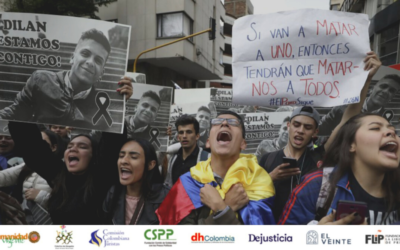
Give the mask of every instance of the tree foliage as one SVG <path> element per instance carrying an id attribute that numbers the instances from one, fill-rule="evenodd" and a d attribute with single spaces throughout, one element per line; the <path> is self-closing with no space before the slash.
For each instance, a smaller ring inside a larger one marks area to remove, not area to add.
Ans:
<path id="1" fill-rule="evenodd" d="M 107 0 L 97 1 L 98 3 L 93 0 L 3 0 L 3 6 L 5 11 L 10 12 L 15 12 L 36 13 L 41 14 L 64 15 L 68 16 L 89 17 L 95 19 L 100 19 L 95 13 L 99 11 L 98 7 L 103 5 L 107 6 L 108 3 L 115 1 L 116 0 Z"/>

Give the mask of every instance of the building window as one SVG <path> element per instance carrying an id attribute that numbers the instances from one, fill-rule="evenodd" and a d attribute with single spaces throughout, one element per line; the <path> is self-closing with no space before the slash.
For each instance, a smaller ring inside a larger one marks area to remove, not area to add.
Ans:
<path id="1" fill-rule="evenodd" d="M 116 1 L 118 0 L 94 0 L 95 5 L 96 4 L 112 2 Z"/>
<path id="2" fill-rule="evenodd" d="M 339 4 L 333 4 L 335 5 L 331 5 L 331 10 L 336 11 L 338 11 L 339 7 Z"/>
<path id="3" fill-rule="evenodd" d="M 380 33 L 379 47 L 379 51 L 380 59 L 383 65 L 387 65 L 385 66 L 396 64 L 397 58 L 397 50 L 399 43 L 399 23 L 396 24 L 391 26 Z"/>
<path id="4" fill-rule="evenodd" d="M 159 38 L 182 37 L 187 36 L 193 34 L 193 22 L 183 11 L 178 13 L 174 13 L 162 14 L 157 15 L 157 37 Z"/>
<path id="5" fill-rule="evenodd" d="M 223 51 L 224 50 L 220 49 L 219 58 L 219 64 L 222 65 L 223 65 Z"/>
<path id="6" fill-rule="evenodd" d="M 224 27 L 225 23 L 223 19 L 221 17 L 220 22 L 220 34 L 223 35 L 224 35 Z"/>
<path id="7" fill-rule="evenodd" d="M 397 0 L 378 0 L 377 8 L 377 12 L 381 11 L 382 10 L 389 6 L 391 4 L 395 2 Z"/>

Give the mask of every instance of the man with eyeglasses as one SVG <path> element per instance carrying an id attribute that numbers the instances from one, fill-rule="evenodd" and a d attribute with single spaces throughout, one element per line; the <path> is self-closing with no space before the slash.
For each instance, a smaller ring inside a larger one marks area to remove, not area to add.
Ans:
<path id="1" fill-rule="evenodd" d="M 242 117 L 232 111 L 224 111 L 211 121 L 210 135 L 205 145 L 211 149 L 211 157 L 206 161 L 200 162 L 187 173 L 180 177 L 156 212 L 161 224 L 188 224 L 192 225 L 203 224 L 213 225 L 260 224 L 275 224 L 270 208 L 273 197 L 275 193 L 272 181 L 267 172 L 258 165 L 254 155 L 240 154 L 247 146 L 245 139 L 245 129 Z"/>
<path id="2" fill-rule="evenodd" d="M 348 105 L 344 112 L 340 122 L 333 131 L 327 142 L 322 146 L 315 148 L 311 145 L 313 137 L 316 137 L 319 131 L 320 117 L 319 113 L 314 108 L 309 106 L 299 107 L 294 110 L 287 125 L 288 133 L 288 140 L 287 144 L 283 149 L 263 155 L 259 163 L 270 175 L 274 183 L 276 192 L 276 198 L 272 209 L 276 222 L 278 222 L 287 201 L 293 189 L 300 184 L 304 175 L 314 170 L 322 164 L 323 157 L 341 126 L 352 117 L 360 113 L 369 88 L 369 85 L 373 76 L 378 70 L 381 64 L 375 53 L 369 52 L 364 60 L 365 64 L 364 70 L 369 70 L 368 77 L 360 94 L 360 102 Z M 296 162 L 296 167 L 289 167 L 290 163 L 284 163 L 284 157 L 289 158 L 293 158 Z"/>
<path id="3" fill-rule="evenodd" d="M 131 116 L 126 116 L 125 121 L 127 129 L 128 138 L 143 138 L 149 140 L 152 138 L 151 131 L 152 130 L 151 123 L 156 119 L 158 111 L 161 105 L 161 100 L 157 93 L 153 91 L 149 90 L 143 94 L 139 101 L 136 107 L 136 113 Z"/>

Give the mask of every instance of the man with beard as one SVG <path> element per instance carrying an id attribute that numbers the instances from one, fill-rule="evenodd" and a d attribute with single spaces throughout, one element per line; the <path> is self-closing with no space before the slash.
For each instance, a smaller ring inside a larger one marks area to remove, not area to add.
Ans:
<path id="1" fill-rule="evenodd" d="M 289 116 L 284 119 L 279 131 L 279 137 L 274 139 L 268 139 L 261 141 L 255 153 L 255 155 L 260 162 L 261 158 L 264 154 L 278 150 L 282 148 L 287 144 L 288 138 L 288 134 L 287 130 L 288 126 L 287 123 L 291 120 Z"/>
<path id="2" fill-rule="evenodd" d="M 157 93 L 153 91 L 149 90 L 143 94 L 138 103 L 136 107 L 136 113 L 131 116 L 127 116 L 125 121 L 127 129 L 128 138 L 143 138 L 150 141 L 154 135 L 152 134 L 155 129 L 156 128 L 152 128 L 150 124 L 156 119 L 158 111 L 161 105 L 161 100 Z"/>
<path id="3" fill-rule="evenodd" d="M 205 151 L 196 144 L 200 136 L 199 133 L 199 122 L 192 116 L 185 114 L 176 119 L 175 126 L 177 129 L 177 138 L 180 143 L 180 148 L 176 154 L 171 154 L 169 155 L 167 175 L 165 180 L 165 184 L 172 187 L 181 175 L 189 171 L 191 167 L 195 166 L 199 161 L 204 161 L 208 159 L 209 153 Z"/>

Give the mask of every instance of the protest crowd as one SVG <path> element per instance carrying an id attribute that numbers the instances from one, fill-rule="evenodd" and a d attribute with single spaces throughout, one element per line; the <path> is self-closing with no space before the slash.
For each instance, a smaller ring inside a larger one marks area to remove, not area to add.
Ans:
<path id="1" fill-rule="evenodd" d="M 150 90 L 141 95 L 135 115 L 125 117 L 122 134 L 107 132 L 92 134 L 73 134 L 74 127 L 63 126 L 70 124 L 84 124 L 94 115 L 82 100 L 97 98 L 91 83 L 101 79 L 111 49 L 106 37 L 94 29 L 81 36 L 74 54 L 71 70 L 56 73 L 40 70 L 36 71 L 11 106 L 0 111 L 0 118 L 8 121 L 8 133 L 0 132 L 0 224 L 20 225 L 24 224 L 97 225 L 111 224 L 122 225 L 275 225 L 345 225 L 349 224 L 386 225 L 399 223 L 400 197 L 400 140 L 393 126 L 380 113 L 364 111 L 364 105 L 372 78 L 382 65 L 375 52 L 367 52 L 364 61 L 364 70 L 369 72 L 360 94 L 359 102 L 350 104 L 341 110 L 342 116 L 335 124 L 329 123 L 330 137 L 315 144 L 320 127 L 326 129 L 328 116 L 323 118 L 313 106 L 299 106 L 293 109 L 291 115 L 284 120 L 279 138 L 275 141 L 263 141 L 255 154 L 241 154 L 247 148 L 246 127 L 242 116 L 233 109 L 222 111 L 212 117 L 210 107 L 200 107 L 197 114 L 182 114 L 175 122 L 176 134 L 166 127 L 167 134 L 176 142 L 165 152 L 157 152 L 151 139 L 151 124 L 155 119 L 162 102 L 158 94 Z M 129 99 L 135 91 L 135 83 L 126 75 L 118 83 L 117 93 Z M 347 203 L 366 205 L 365 210 L 342 213 L 340 206 Z M 15 121 L 14 116 L 33 118 L 30 123 Z M 245 106 L 239 113 L 256 110 L 258 106 Z M 35 98 L 35 93 L 41 85 L 44 89 L 39 97 Z M 397 85 L 396 90 L 400 87 L 400 78 L 392 78 Z M 53 108 L 46 107 L 51 97 Z M 262 145 L 273 149 L 265 151 Z M 34 103 L 42 103 L 34 108 Z"/>

